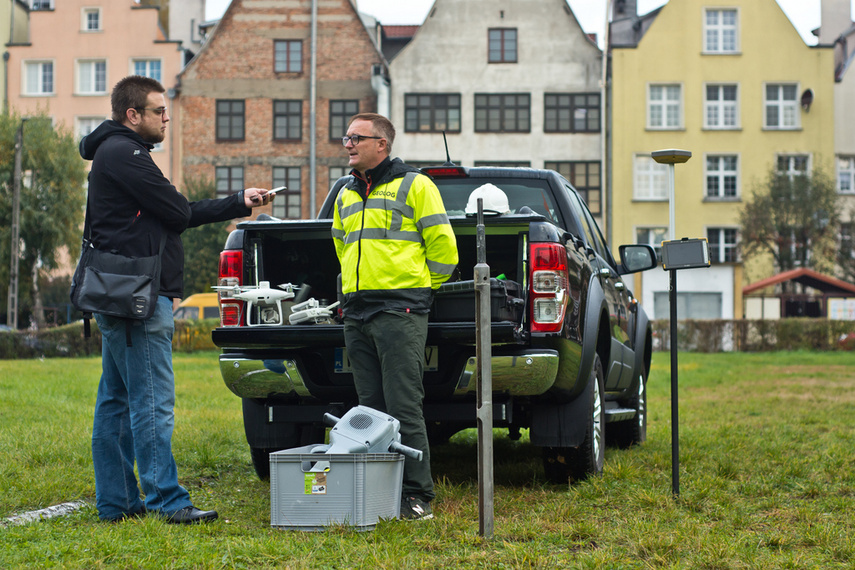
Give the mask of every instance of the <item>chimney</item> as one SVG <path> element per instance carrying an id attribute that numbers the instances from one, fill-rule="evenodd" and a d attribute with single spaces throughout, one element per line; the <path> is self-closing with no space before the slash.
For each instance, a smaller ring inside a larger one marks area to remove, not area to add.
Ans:
<path id="1" fill-rule="evenodd" d="M 638 15 L 637 8 L 637 0 L 613 0 L 613 19 L 634 18 Z"/>
<path id="2" fill-rule="evenodd" d="M 821 0 L 821 21 L 818 39 L 818 43 L 823 45 L 832 44 L 840 35 L 852 25 L 852 17 L 851 13 L 850 0 Z"/>

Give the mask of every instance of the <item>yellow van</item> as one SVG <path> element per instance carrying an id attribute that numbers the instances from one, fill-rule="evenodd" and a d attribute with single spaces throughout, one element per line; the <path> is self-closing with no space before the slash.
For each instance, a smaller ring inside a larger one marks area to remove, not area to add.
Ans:
<path id="1" fill-rule="evenodd" d="M 191 295 L 182 301 L 172 314 L 175 319 L 198 319 L 219 318 L 219 306 L 217 293 L 203 293 Z"/>

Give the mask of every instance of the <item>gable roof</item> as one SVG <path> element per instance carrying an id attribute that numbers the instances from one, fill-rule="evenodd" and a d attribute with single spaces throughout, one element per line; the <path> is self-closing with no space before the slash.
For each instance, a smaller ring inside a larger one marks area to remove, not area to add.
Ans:
<path id="1" fill-rule="evenodd" d="M 855 294 L 855 285 L 846 282 L 831 276 L 825 275 L 806 268 L 799 268 L 780 273 L 771 277 L 756 282 L 743 287 L 742 293 L 745 295 L 788 281 L 793 281 L 820 291 L 827 294 Z"/>

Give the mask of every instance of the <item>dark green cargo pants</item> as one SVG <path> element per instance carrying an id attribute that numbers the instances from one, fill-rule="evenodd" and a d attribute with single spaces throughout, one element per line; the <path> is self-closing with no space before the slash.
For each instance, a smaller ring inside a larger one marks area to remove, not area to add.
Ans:
<path id="1" fill-rule="evenodd" d="M 382 312 L 366 323 L 346 318 L 344 324 L 345 341 L 360 404 L 389 414 L 400 422 L 401 439 L 403 444 L 423 451 L 423 461 L 405 458 L 403 480 L 403 496 L 416 496 L 428 502 L 435 497 L 430 467 L 430 455 L 423 412 L 424 388 L 423 384 L 424 352 L 427 334 L 428 315 L 398 312 Z"/>

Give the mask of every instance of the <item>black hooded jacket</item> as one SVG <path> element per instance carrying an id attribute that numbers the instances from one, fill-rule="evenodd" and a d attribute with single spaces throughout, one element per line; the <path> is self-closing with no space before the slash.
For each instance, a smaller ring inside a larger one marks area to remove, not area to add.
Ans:
<path id="1" fill-rule="evenodd" d="M 88 200 L 88 218 L 92 241 L 98 249 L 135 257 L 151 256 L 157 253 L 162 233 L 166 232 L 166 243 L 162 259 L 161 284 L 160 294 L 170 298 L 183 298 L 184 253 L 180 235 L 186 228 L 250 215 L 252 210 L 244 205 L 243 191 L 226 198 L 189 202 L 167 179 L 151 158 L 150 151 L 154 146 L 144 141 L 136 132 L 115 121 L 107 120 L 82 139 L 80 145 L 80 154 L 84 159 L 93 161 L 89 177 Z"/>

